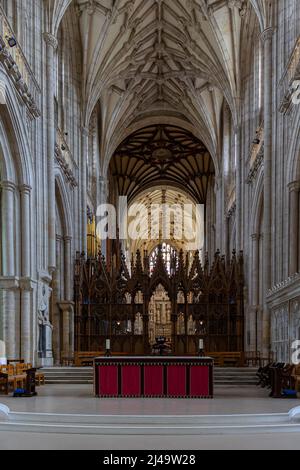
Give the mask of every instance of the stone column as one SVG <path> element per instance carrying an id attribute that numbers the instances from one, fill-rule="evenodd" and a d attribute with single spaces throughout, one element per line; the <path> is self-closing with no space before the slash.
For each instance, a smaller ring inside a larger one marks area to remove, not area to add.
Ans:
<path id="1" fill-rule="evenodd" d="M 22 230 L 22 276 L 26 278 L 31 278 L 31 216 L 30 203 L 31 193 L 32 187 L 24 185 L 20 188 L 21 200 L 21 208 Z"/>
<path id="2" fill-rule="evenodd" d="M 56 365 L 60 364 L 61 345 L 60 344 L 60 311 L 58 307 L 58 303 L 61 299 L 61 263 L 60 265 L 61 257 L 61 249 L 62 237 L 58 235 L 56 237 L 56 270 L 54 274 L 53 290 L 54 302 L 54 309 L 52 321 L 53 323 L 53 350 L 55 362 Z"/>
<path id="3" fill-rule="evenodd" d="M 3 276 L 7 281 L 7 287 L 3 290 L 4 320 L 4 339 L 6 346 L 7 359 L 15 359 L 17 355 L 16 340 L 16 295 L 14 283 L 15 273 L 15 236 L 14 232 L 15 226 L 14 220 L 15 220 L 15 187 L 14 183 L 5 181 L 1 183 L 2 193 L 2 220 L 1 222 L 3 250 L 2 249 L 3 256 L 2 260 L 3 270 Z M 9 278 L 11 278 L 11 282 L 9 282 Z"/>
<path id="4" fill-rule="evenodd" d="M 290 229 L 289 252 L 289 273 L 291 277 L 298 272 L 299 268 L 299 209 L 299 200 L 300 182 L 294 182 L 289 185 L 290 195 L 290 203 L 289 212 L 290 216 L 289 225 Z"/>
<path id="5" fill-rule="evenodd" d="M 223 223 L 223 219 L 222 215 L 223 213 L 222 208 L 223 210 L 222 203 L 222 180 L 221 176 L 217 176 L 219 177 L 216 177 L 215 186 L 216 208 L 216 249 L 222 250 L 222 236 L 224 236 L 224 234 L 222 230 Z"/>
<path id="6" fill-rule="evenodd" d="M 16 187 L 13 182 L 1 182 L 2 194 L 2 229 L 3 251 L 3 257 L 2 261 L 3 267 L 3 275 L 6 277 L 15 277 L 15 236 L 14 232 L 15 226 L 14 219 L 15 221 L 15 203 L 14 203 Z"/>
<path id="7" fill-rule="evenodd" d="M 236 249 L 238 253 L 243 249 L 242 238 L 242 201 L 242 175 L 241 152 L 241 130 L 239 126 L 235 126 L 235 140 L 236 162 Z"/>
<path id="8" fill-rule="evenodd" d="M 256 234 L 253 234 L 252 237 L 252 305 L 256 307 L 258 306 L 259 302 L 259 245 L 260 235 Z"/>
<path id="9" fill-rule="evenodd" d="M 81 164 L 81 220 L 81 224 L 82 230 L 81 228 L 82 236 L 81 234 L 82 240 L 81 239 L 82 252 L 87 253 L 87 166 L 88 148 L 89 130 L 86 128 L 82 128 L 82 141 Z"/>
<path id="10" fill-rule="evenodd" d="M 71 342 L 70 337 L 71 333 L 70 326 L 70 319 L 73 314 L 73 310 L 74 306 L 73 302 L 64 301 L 59 303 L 59 307 L 61 311 L 62 319 L 62 328 L 63 332 L 62 345 L 62 361 L 63 365 L 69 365 L 73 361 L 73 357 L 74 351 L 70 351 L 70 346 Z"/>
<path id="11" fill-rule="evenodd" d="M 71 246 L 72 238 L 67 236 L 65 237 L 64 238 L 64 267 L 65 289 L 65 300 L 68 301 L 72 300 L 71 284 L 72 280 L 72 275 L 71 270 L 72 268 L 71 263 L 72 265 L 71 256 Z"/>
<path id="12" fill-rule="evenodd" d="M 31 276 L 31 236 L 30 205 L 31 187 L 25 185 L 20 188 L 21 200 L 21 217 L 22 223 L 21 228 L 22 234 L 21 239 L 22 253 L 21 257 L 22 261 L 22 269 L 21 269 L 23 281 L 21 286 L 21 310 L 20 314 L 21 318 L 21 355 L 25 362 L 28 363 L 32 361 L 32 355 L 30 350 L 31 342 L 31 297 L 32 289 L 30 280 Z"/>
<path id="13" fill-rule="evenodd" d="M 65 299 L 66 303 L 69 303 L 69 309 L 64 311 L 64 317 L 63 321 L 64 329 L 66 326 L 66 333 L 63 329 L 63 335 L 66 336 L 63 340 L 64 345 L 68 344 L 68 355 L 69 359 L 73 358 L 74 354 L 74 333 L 75 335 L 74 326 L 74 305 L 72 301 L 73 296 L 72 293 L 72 258 L 71 254 L 72 238 L 68 236 L 64 238 L 65 268 Z"/>
<path id="14" fill-rule="evenodd" d="M 250 322 L 251 348 L 252 351 L 256 350 L 256 345 L 258 345 L 256 317 L 259 307 L 259 281 L 260 283 L 259 274 L 259 249 L 260 235 L 256 234 L 252 234 L 252 255 L 251 278 L 251 293 Z"/>
<path id="15" fill-rule="evenodd" d="M 263 285 L 264 289 L 263 329 L 263 350 L 265 357 L 270 352 L 270 314 L 267 303 L 268 290 L 272 287 L 272 278 L 271 274 L 272 262 L 272 76 L 273 28 L 268 28 L 260 35 L 264 45 L 264 240 L 263 245 L 264 267 Z"/>
<path id="16" fill-rule="evenodd" d="M 48 189 L 48 262 L 49 270 L 51 273 L 55 270 L 56 264 L 56 229 L 55 224 L 56 220 L 55 207 L 55 178 L 54 169 L 55 147 L 56 137 L 55 120 L 54 97 L 55 82 L 54 71 L 54 54 L 58 46 L 57 39 L 51 34 L 45 32 L 44 37 L 46 45 L 46 94 L 47 104 L 46 108 L 47 138 L 47 167 Z"/>

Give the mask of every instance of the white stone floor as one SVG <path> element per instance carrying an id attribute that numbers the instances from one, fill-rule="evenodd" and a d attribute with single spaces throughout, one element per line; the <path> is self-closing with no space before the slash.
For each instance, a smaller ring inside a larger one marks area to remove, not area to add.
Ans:
<path id="1" fill-rule="evenodd" d="M 0 432 L 0 450 L 92 450 L 105 451 L 122 450 L 126 451 L 135 450 L 171 450 L 175 451 L 182 450 L 300 450 L 300 436 L 292 434 L 262 434 L 256 435 L 220 436 L 184 436 L 180 437 L 168 436 L 149 437 L 137 436 L 132 437 L 128 436 L 101 436 L 71 435 L 36 434 L 24 433 Z"/>
<path id="2" fill-rule="evenodd" d="M 92 398 L 92 386 L 60 386 L 52 385 L 37 389 L 40 396 L 30 399 L 18 399 L 0 396 L 0 403 L 7 405 L 13 411 L 20 411 L 46 413 L 83 414 L 120 415 L 208 415 L 285 413 L 293 408 L 300 405 L 300 400 L 277 400 L 268 398 L 268 391 L 254 388 L 217 388 L 215 400 L 139 400 L 135 399 L 121 400 L 104 400 Z M 290 449 L 300 450 L 300 434 L 283 433 L 248 435 L 178 436 L 110 436 L 50 434 L 41 434 L 14 432 L 0 432 L 0 450 L 14 449 L 87 450 L 172 450 L 233 449 L 265 449 L 269 450 Z"/>
<path id="3" fill-rule="evenodd" d="M 39 397 L 19 399 L 11 397 L 0 396 L 0 403 L 7 405 L 13 411 L 48 413 L 79 414 L 124 415 L 201 415 L 251 414 L 284 413 L 295 407 L 300 405 L 300 400 L 276 400 L 268 397 L 268 391 L 254 387 L 236 387 L 216 388 L 214 400 L 150 399 L 98 399 L 93 397 L 93 386 L 79 385 L 49 385 L 37 389 Z"/>

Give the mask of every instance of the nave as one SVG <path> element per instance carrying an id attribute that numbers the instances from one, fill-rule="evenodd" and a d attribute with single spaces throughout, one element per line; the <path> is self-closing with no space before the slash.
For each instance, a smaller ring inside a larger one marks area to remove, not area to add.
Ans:
<path id="1" fill-rule="evenodd" d="M 202 447 L 297 448 L 300 377 L 300 0 L 0 0 L 0 447 L 103 448 L 161 448 Z"/>

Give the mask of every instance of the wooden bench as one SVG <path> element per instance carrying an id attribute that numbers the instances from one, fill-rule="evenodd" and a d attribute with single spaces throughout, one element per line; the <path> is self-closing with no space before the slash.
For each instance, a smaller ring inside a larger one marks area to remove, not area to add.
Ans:
<path id="1" fill-rule="evenodd" d="M 95 358 L 105 356 L 105 352 L 76 352 L 74 357 L 75 361 L 75 367 L 84 367 L 93 366 L 93 362 Z M 112 356 L 123 356 L 125 357 L 129 355 L 126 353 L 111 353 Z"/>
<path id="2" fill-rule="evenodd" d="M 1 376 L 0 389 L 2 388 L 6 395 L 9 390 L 16 390 L 17 388 L 24 389 L 26 386 L 26 382 L 27 376 L 26 371 L 32 369 L 32 364 L 17 363 L 13 363 L 16 365 L 9 364 L 5 366 L 0 366 L 0 372 Z M 36 375 L 36 385 L 45 385 L 45 377 L 43 373 L 37 372 Z"/>
<path id="3" fill-rule="evenodd" d="M 26 374 L 20 373 L 16 373 L 15 368 L 13 365 L 8 365 L 6 366 L 1 366 L 0 369 L 0 373 L 5 376 L 7 376 L 7 384 L 8 388 L 12 388 L 14 390 L 17 388 L 21 388 L 24 386 L 26 379 Z"/>
<path id="4" fill-rule="evenodd" d="M 32 364 L 28 363 L 29 364 L 20 363 L 15 366 L 15 372 L 17 376 L 20 375 L 20 376 L 25 375 L 25 379 L 26 377 L 26 371 L 32 369 Z M 45 375 L 41 372 L 36 372 L 36 385 L 38 386 L 45 385 Z"/>
<path id="5" fill-rule="evenodd" d="M 208 357 L 212 357 L 214 360 L 214 365 L 217 367 L 244 367 L 245 365 L 245 354 L 242 352 L 222 352 L 218 353 L 214 352 L 207 352 L 206 355 Z"/>
<path id="6" fill-rule="evenodd" d="M 256 367 L 256 366 L 261 367 L 261 354 L 259 351 L 255 352 L 256 351 L 245 352 L 245 363 L 247 366 L 251 366 Z"/>

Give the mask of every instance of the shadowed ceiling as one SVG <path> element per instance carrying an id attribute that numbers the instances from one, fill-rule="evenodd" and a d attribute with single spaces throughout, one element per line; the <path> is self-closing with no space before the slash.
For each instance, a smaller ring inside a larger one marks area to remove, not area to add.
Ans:
<path id="1" fill-rule="evenodd" d="M 128 196 L 129 201 L 133 200 L 141 191 L 161 184 L 174 186 L 183 189 L 189 193 L 197 203 L 204 204 L 206 201 L 208 186 L 214 175 L 214 165 L 209 153 L 204 145 L 190 133 L 174 126 L 158 125 L 145 128 L 133 134 L 120 145 L 113 157 L 110 168 L 113 176 L 117 182 L 119 194 Z"/>

